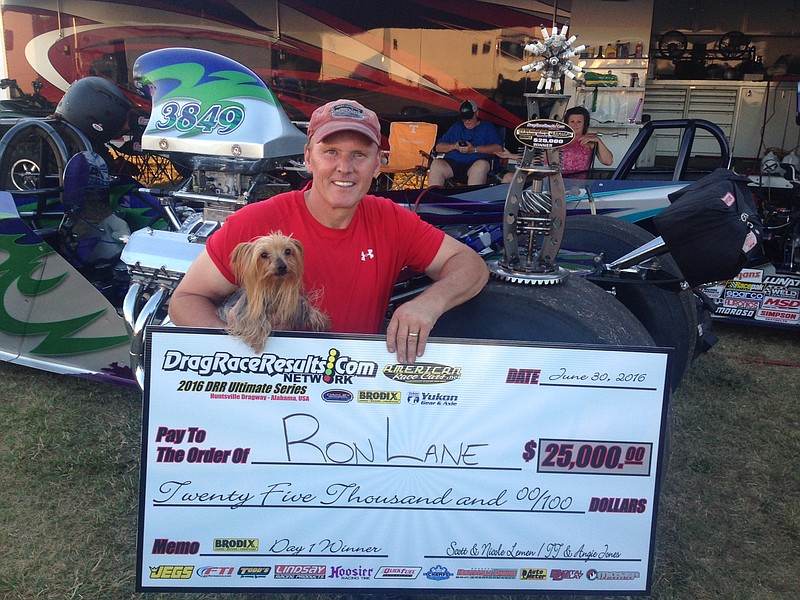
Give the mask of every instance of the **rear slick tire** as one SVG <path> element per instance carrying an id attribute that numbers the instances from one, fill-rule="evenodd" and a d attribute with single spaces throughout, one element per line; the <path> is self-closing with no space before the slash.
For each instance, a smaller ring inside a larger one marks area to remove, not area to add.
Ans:
<path id="1" fill-rule="evenodd" d="M 650 284 L 632 283 L 603 286 L 613 290 L 615 297 L 630 310 L 648 331 L 657 345 L 674 349 L 671 378 L 671 389 L 676 390 L 694 355 L 697 338 L 697 310 L 692 292 L 688 290 L 677 292 Z M 579 251 L 595 254 L 603 253 L 603 261 L 609 263 L 655 238 L 650 233 L 634 224 L 614 218 L 602 216 L 581 215 L 568 217 L 561 248 L 573 251 Z M 680 271 L 672 258 L 667 255 L 658 258 L 665 271 L 680 277 Z"/>
<path id="2" fill-rule="evenodd" d="M 651 347 L 655 345 L 653 339 L 636 317 L 610 294 L 586 280 L 571 275 L 563 282 L 556 285 L 532 285 L 518 284 L 492 279 L 477 297 L 443 314 L 431 332 L 431 336 L 442 337 L 538 342 L 574 343 L 619 346 Z"/>

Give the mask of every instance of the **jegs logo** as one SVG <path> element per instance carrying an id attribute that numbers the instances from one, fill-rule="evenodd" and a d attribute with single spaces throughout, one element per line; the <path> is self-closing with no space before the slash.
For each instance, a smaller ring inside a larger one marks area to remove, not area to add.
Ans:
<path id="1" fill-rule="evenodd" d="M 384 376 L 394 381 L 412 384 L 439 384 L 454 381 L 461 377 L 461 368 L 433 363 L 416 363 L 412 364 L 389 364 L 384 367 L 383 372 Z"/>
<path id="2" fill-rule="evenodd" d="M 194 569 L 194 565 L 161 565 L 157 567 L 150 567 L 150 579 L 191 579 Z"/>

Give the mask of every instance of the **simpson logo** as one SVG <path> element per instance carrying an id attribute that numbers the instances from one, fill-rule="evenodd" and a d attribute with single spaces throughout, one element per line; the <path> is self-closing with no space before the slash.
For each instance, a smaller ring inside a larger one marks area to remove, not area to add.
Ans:
<path id="1" fill-rule="evenodd" d="M 197 576 L 206 578 L 211 577 L 232 577 L 234 571 L 234 567 L 205 566 L 198 569 L 197 572 Z"/>
<path id="2" fill-rule="evenodd" d="M 571 579 L 579 579 L 583 577 L 584 572 L 580 570 L 573 570 L 551 569 L 551 579 L 555 581 L 559 581 Z"/>
<path id="3" fill-rule="evenodd" d="M 259 540 L 256 538 L 219 538 L 213 540 L 213 548 L 214 552 L 254 552 L 258 551 L 259 545 Z"/>
<path id="4" fill-rule="evenodd" d="M 633 571 L 598 571 L 594 569 L 588 569 L 586 576 L 590 581 L 601 580 L 633 580 L 640 577 L 640 573 Z"/>
<path id="5" fill-rule="evenodd" d="M 507 374 L 506 383 L 513 384 L 523 384 L 534 385 L 538 384 L 541 372 L 541 369 L 529 369 L 525 368 L 519 369 L 513 368 L 509 368 Z"/>
<path id="6" fill-rule="evenodd" d="M 325 402 L 338 403 L 345 403 L 353 401 L 353 395 L 351 391 L 340 389 L 325 390 L 321 396 Z"/>
<path id="7" fill-rule="evenodd" d="M 171 555 L 180 554 L 198 554 L 201 545 L 196 541 L 171 541 L 167 539 L 155 539 L 151 553 L 154 554 L 167 554 Z"/>
<path id="8" fill-rule="evenodd" d="M 448 366 L 434 363 L 416 363 L 414 364 L 390 364 L 385 366 L 383 370 L 383 375 L 392 380 L 405 383 L 416 384 L 434 384 L 445 383 L 457 380 L 461 377 L 461 368 Z"/>
<path id="9" fill-rule="evenodd" d="M 411 580 L 417 578 L 421 571 L 421 567 L 406 567 L 384 566 L 379 568 L 374 578 L 377 579 L 404 579 Z"/>
<path id="10" fill-rule="evenodd" d="M 166 371 L 194 372 L 202 376 L 217 374 L 226 375 L 253 373 L 271 376 L 283 376 L 285 380 L 295 383 L 329 383 L 350 384 L 355 377 L 376 377 L 378 372 L 378 364 L 371 361 L 358 361 L 343 355 L 333 347 L 327 357 L 310 355 L 302 358 L 286 358 L 273 354 L 263 354 L 259 356 L 235 356 L 226 352 L 218 352 L 212 355 L 193 355 L 171 350 L 165 352 L 162 369 Z"/>
<path id="11" fill-rule="evenodd" d="M 268 576 L 271 571 L 271 566 L 240 566 L 236 574 L 243 578 L 264 578 Z"/>
<path id="12" fill-rule="evenodd" d="M 322 565 L 275 565 L 274 579 L 326 579 L 326 566 Z"/>
<path id="13" fill-rule="evenodd" d="M 400 391 L 383 391 L 361 390 L 358 393 L 358 397 L 357 401 L 360 403 L 387 404 L 401 404 L 402 394 Z"/>
<path id="14" fill-rule="evenodd" d="M 543 568 L 524 568 L 520 570 L 520 580 L 537 581 L 543 581 L 547 579 L 547 569 Z"/>
<path id="15" fill-rule="evenodd" d="M 454 575 L 445 567 L 441 565 L 436 565 L 428 570 L 424 575 L 431 580 L 437 581 L 441 581 L 446 580 Z"/>
<path id="16" fill-rule="evenodd" d="M 760 320 L 776 322 L 784 322 L 788 323 L 800 321 L 800 312 L 785 311 L 762 308 L 756 312 L 755 320 Z"/>
<path id="17" fill-rule="evenodd" d="M 194 565 L 162 565 L 157 567 L 150 567 L 150 579 L 191 579 L 194 569 Z"/>

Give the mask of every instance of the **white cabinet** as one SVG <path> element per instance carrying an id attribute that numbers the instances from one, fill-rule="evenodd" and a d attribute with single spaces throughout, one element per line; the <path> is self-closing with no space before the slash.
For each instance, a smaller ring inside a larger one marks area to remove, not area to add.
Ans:
<path id="1" fill-rule="evenodd" d="M 739 97 L 736 132 L 733 148 L 733 156 L 752 158 L 760 157 L 770 148 L 789 152 L 800 143 L 800 127 L 794 122 L 797 109 L 797 88 L 795 83 L 771 83 L 747 84 L 742 86 Z"/>
<path id="2" fill-rule="evenodd" d="M 702 119 L 707 120 L 719 126 L 730 142 L 734 137 L 735 118 L 739 88 L 739 84 L 712 83 L 648 82 L 643 111 L 654 120 L 671 119 Z M 680 142 L 678 130 L 666 132 L 658 132 L 656 150 L 658 154 L 676 155 Z M 697 135 L 693 149 L 696 155 L 719 155 L 718 144 L 710 134 L 700 131 Z"/>

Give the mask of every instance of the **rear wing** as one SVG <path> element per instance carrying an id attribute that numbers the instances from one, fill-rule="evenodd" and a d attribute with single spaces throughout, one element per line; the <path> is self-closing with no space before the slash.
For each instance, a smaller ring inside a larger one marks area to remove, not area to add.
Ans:
<path id="1" fill-rule="evenodd" d="M 256 160 L 261 168 L 271 168 L 284 162 L 289 158 L 302 157 L 307 137 L 289 119 L 272 91 L 254 72 L 233 60 L 209 51 L 186 48 L 167 48 L 146 53 L 136 61 L 133 70 L 134 84 L 140 94 L 152 100 L 151 117 L 142 138 L 142 149 L 161 153 L 176 153 Z"/>

